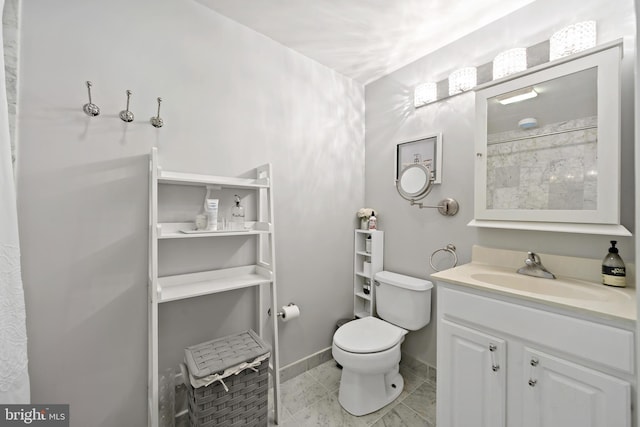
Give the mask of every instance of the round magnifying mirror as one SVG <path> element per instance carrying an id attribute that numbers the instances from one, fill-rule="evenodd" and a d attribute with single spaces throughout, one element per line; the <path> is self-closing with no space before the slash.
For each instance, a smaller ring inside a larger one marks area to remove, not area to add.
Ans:
<path id="1" fill-rule="evenodd" d="M 396 184 L 397 190 L 402 197 L 408 200 L 419 200 L 425 197 L 430 192 L 433 180 L 430 169 L 421 164 L 413 164 L 402 170 Z"/>

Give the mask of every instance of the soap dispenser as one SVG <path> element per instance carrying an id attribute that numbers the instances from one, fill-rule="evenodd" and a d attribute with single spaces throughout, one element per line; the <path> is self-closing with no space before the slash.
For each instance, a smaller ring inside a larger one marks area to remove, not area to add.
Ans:
<path id="1" fill-rule="evenodd" d="M 375 212 L 372 211 L 372 214 L 370 218 L 369 219 L 369 230 L 376 230 L 377 228 L 377 219 L 375 215 Z"/>
<path id="2" fill-rule="evenodd" d="M 602 282 L 606 285 L 618 287 L 626 287 L 626 274 L 625 265 L 618 253 L 619 251 L 615 246 L 618 241 L 610 241 L 611 245 L 611 248 L 609 248 L 607 256 L 603 259 L 602 268 Z"/>
<path id="3" fill-rule="evenodd" d="M 237 195 L 235 195 L 235 204 L 232 208 L 231 215 L 231 229 L 236 231 L 240 231 L 244 229 L 245 214 L 244 209 L 240 204 L 240 197 Z"/>

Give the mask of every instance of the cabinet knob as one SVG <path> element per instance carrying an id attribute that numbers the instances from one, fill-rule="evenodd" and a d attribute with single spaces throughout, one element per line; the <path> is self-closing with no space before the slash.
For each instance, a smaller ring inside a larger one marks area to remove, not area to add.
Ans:
<path id="1" fill-rule="evenodd" d="M 538 359 L 534 358 L 533 357 L 530 361 L 530 365 L 534 367 L 538 365 L 539 363 Z"/>
<path id="2" fill-rule="evenodd" d="M 531 379 L 529 379 L 528 384 L 529 386 L 534 387 L 536 386 L 537 382 L 537 380 Z"/>

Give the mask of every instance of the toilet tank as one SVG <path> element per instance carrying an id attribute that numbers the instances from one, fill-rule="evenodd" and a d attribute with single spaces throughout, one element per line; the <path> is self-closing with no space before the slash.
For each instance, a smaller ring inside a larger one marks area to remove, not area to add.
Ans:
<path id="1" fill-rule="evenodd" d="M 419 330 L 430 322 L 431 304 L 431 290 L 433 286 L 432 282 L 387 271 L 382 271 L 375 274 L 375 293 L 377 313 L 379 317 L 399 327 L 410 330 Z"/>

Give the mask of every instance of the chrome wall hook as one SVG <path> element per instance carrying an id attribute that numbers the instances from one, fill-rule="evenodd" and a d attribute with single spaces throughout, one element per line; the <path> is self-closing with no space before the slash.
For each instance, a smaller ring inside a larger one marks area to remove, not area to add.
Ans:
<path id="1" fill-rule="evenodd" d="M 88 90 L 88 94 L 89 102 L 83 106 L 83 110 L 88 116 L 93 117 L 98 116 L 100 113 L 100 108 L 96 105 L 92 103 L 91 88 L 92 84 L 91 81 L 87 81 L 86 84 Z"/>
<path id="2" fill-rule="evenodd" d="M 126 122 L 132 122 L 134 119 L 134 115 L 130 110 L 129 112 L 130 97 L 132 93 L 130 90 L 126 90 L 127 100 L 126 105 L 126 109 L 120 112 L 119 115 L 122 120 Z"/>
<path id="3" fill-rule="evenodd" d="M 157 99 L 158 105 L 157 114 L 155 117 L 151 117 L 150 122 L 154 127 L 159 128 L 163 126 L 163 119 L 159 116 L 162 99 L 163 98 L 159 97 Z"/>

